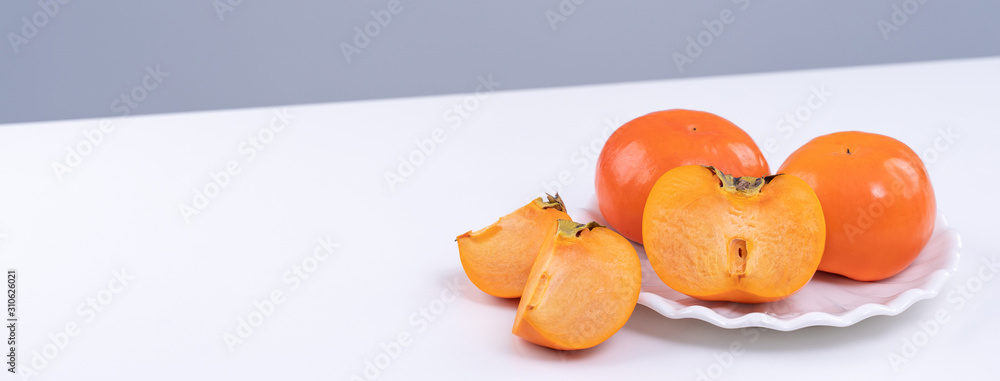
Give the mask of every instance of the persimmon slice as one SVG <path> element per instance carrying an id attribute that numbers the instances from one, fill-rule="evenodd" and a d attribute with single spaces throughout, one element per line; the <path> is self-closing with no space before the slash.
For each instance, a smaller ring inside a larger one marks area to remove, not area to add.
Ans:
<path id="1" fill-rule="evenodd" d="M 504 298 L 515 298 L 520 297 L 540 246 L 555 227 L 558 219 L 570 219 L 562 200 L 557 193 L 555 197 L 546 194 L 547 200 L 537 199 L 501 218 L 493 224 L 477 231 L 470 231 L 457 237 L 460 258 L 465 272 L 474 285 L 487 294 Z"/>
<path id="2" fill-rule="evenodd" d="M 560 220 L 557 227 L 547 236 L 536 258 L 519 304 L 512 333 L 536 344 L 560 350 L 570 350 L 590 348 L 608 339 L 625 324 L 636 306 L 641 284 L 641 266 L 635 249 L 624 237 L 594 222 L 585 225 L 566 220 Z"/>
<path id="3" fill-rule="evenodd" d="M 806 182 L 792 175 L 779 175 L 763 177 L 733 177 L 711 167 L 692 165 L 675 168 L 665 173 L 653 187 L 644 209 L 643 230 L 646 252 L 652 267 L 665 284 L 675 290 L 698 299 L 756 303 L 778 300 L 793 294 L 808 282 L 816 271 L 822 257 L 826 233 L 822 208 L 816 195 Z"/>

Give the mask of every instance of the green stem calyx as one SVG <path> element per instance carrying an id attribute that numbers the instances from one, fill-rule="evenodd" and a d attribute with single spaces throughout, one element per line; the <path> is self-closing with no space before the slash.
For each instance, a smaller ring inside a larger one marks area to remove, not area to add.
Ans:
<path id="1" fill-rule="evenodd" d="M 555 196 L 549 195 L 547 192 L 546 195 L 547 201 L 543 201 L 541 197 L 534 200 L 534 203 L 542 209 L 553 208 L 559 211 L 566 212 L 566 206 L 561 198 L 557 192 Z"/>
<path id="2" fill-rule="evenodd" d="M 720 186 L 725 190 L 729 192 L 739 194 L 747 197 L 751 197 L 757 195 L 765 185 L 778 175 L 773 175 L 761 177 L 744 176 L 740 177 L 736 177 L 730 174 L 726 174 L 714 167 L 710 166 L 704 166 L 711 171 L 720 179 Z"/>
<path id="3" fill-rule="evenodd" d="M 558 221 L 558 227 L 557 234 L 564 238 L 572 238 L 579 237 L 584 230 L 591 230 L 598 227 L 606 227 L 593 221 L 586 224 L 581 224 L 570 220 L 560 219 Z"/>

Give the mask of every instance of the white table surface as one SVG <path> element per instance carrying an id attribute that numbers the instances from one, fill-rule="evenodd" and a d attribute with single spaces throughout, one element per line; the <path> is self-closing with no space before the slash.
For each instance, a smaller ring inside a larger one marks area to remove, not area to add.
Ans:
<path id="1" fill-rule="evenodd" d="M 67 146 L 77 146 L 100 120 L 78 120 L 0 126 L 0 267 L 18 269 L 18 367 L 26 370 L 36 356 L 53 355 L 32 379 L 369 379 L 624 379 L 638 376 L 660 379 L 816 379 L 964 379 L 995 374 L 996 343 L 1000 340 L 1000 280 L 983 261 L 998 256 L 998 143 L 1000 136 L 1000 58 L 977 59 L 491 93 L 474 103 L 469 94 L 287 107 L 292 121 L 251 160 L 239 144 L 267 127 L 278 107 L 116 118 L 114 126 L 72 172 L 57 176 L 52 163 L 66 163 Z M 899 315 L 874 317 L 847 328 L 813 327 L 791 332 L 725 330 L 699 320 L 669 320 L 640 305 L 617 335 L 593 349 L 568 353 L 531 346 L 510 333 L 517 302 L 491 298 L 472 286 L 461 269 L 454 236 L 487 225 L 544 191 L 543 184 L 564 180 L 563 197 L 570 206 L 581 206 L 592 198 L 594 161 L 587 156 L 611 128 L 650 111 L 688 107 L 717 113 L 747 130 L 767 152 L 772 171 L 794 149 L 815 136 L 842 130 L 862 130 L 894 136 L 926 156 L 940 210 L 961 234 L 964 249 L 959 268 L 937 298 L 921 301 Z M 179 209 L 232 160 L 241 169 L 202 212 L 186 222 Z M 394 190 L 384 177 L 416 148 L 415 139 L 445 138 Z M 238 319 L 255 318 L 256 305 L 276 291 L 282 302 L 230 353 L 223 335 L 237 333 Z M 797 110 L 809 120 L 789 134 L 776 123 Z M 324 262 L 309 258 L 323 237 L 339 245 Z M 445 112 L 465 103 L 475 107 L 456 129 Z M 813 88 L 833 94 L 805 115 Z M 935 329 L 923 328 L 941 310 L 951 318 Z M 304 278 L 288 272 L 303 264 L 313 271 Z M 122 287 L 112 273 L 123 270 L 131 279 Z M 67 343 L 61 338 L 67 324 L 77 325 Z M 915 353 L 902 350 L 915 338 L 922 344 Z M 909 360 L 893 368 L 890 352 Z M 961 296 L 967 284 L 980 291 Z M 471 93 L 480 82 L 467 78 Z M 93 297 L 101 312 L 85 304 Z M 401 333 L 406 346 L 393 347 Z"/>

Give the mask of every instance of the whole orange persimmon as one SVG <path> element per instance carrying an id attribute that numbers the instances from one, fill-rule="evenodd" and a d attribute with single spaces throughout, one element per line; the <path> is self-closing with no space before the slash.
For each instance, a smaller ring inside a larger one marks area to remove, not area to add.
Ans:
<path id="1" fill-rule="evenodd" d="M 699 299 L 754 303 L 779 300 L 796 292 L 812 278 L 823 255 L 825 224 L 820 201 L 806 182 L 792 175 L 767 176 L 763 178 L 731 176 L 711 167 L 692 165 L 671 169 L 657 181 L 650 193 L 643 217 L 643 231 L 647 256 L 653 269 L 666 285 L 677 291 Z"/>
<path id="2" fill-rule="evenodd" d="M 761 177 L 769 174 L 768 164 L 757 146 L 748 134 L 728 120 L 711 113 L 689 110 L 676 109 L 651 113 L 637 118 L 623 125 L 612 134 L 604 146 L 597 161 L 596 178 L 596 192 L 600 210 L 609 225 L 626 237 L 640 244 L 644 242 L 642 234 L 642 215 L 647 198 L 654 183 L 666 172 L 678 166 L 697 164 L 713 166 L 729 174 Z"/>
<path id="3" fill-rule="evenodd" d="M 843 275 L 856 280 L 869 281 L 885 279 L 902 271 L 918 256 L 933 232 L 936 215 L 936 201 L 926 168 L 917 154 L 905 144 L 891 137 L 870 133 L 852 131 L 835 133 L 815 138 L 792 153 L 781 166 L 779 172 L 795 175 L 806 181 L 814 190 L 822 204 L 827 226 L 826 247 L 819 270 Z"/>

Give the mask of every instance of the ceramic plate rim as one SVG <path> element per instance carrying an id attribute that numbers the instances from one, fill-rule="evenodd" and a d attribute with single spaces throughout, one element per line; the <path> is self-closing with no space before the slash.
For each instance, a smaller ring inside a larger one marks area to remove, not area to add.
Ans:
<path id="1" fill-rule="evenodd" d="M 961 237 L 955 229 L 949 226 L 946 219 L 938 213 L 938 227 L 941 231 L 936 231 L 934 235 L 952 235 L 955 243 L 945 248 L 947 260 L 943 266 L 935 270 L 919 285 L 903 292 L 885 303 L 869 303 L 863 304 L 841 315 L 835 315 L 821 311 L 809 311 L 790 319 L 782 319 L 763 312 L 751 312 L 735 317 L 725 317 L 711 308 L 701 305 L 695 305 L 680 307 L 678 303 L 646 290 L 640 292 L 638 303 L 647 307 L 671 319 L 681 319 L 690 318 L 705 321 L 717 326 L 730 329 L 758 327 L 784 331 L 790 331 L 812 326 L 846 327 L 873 316 L 894 316 L 904 311 L 918 301 L 932 298 L 938 295 L 947 281 L 956 270 L 960 259 L 962 246 Z"/>

